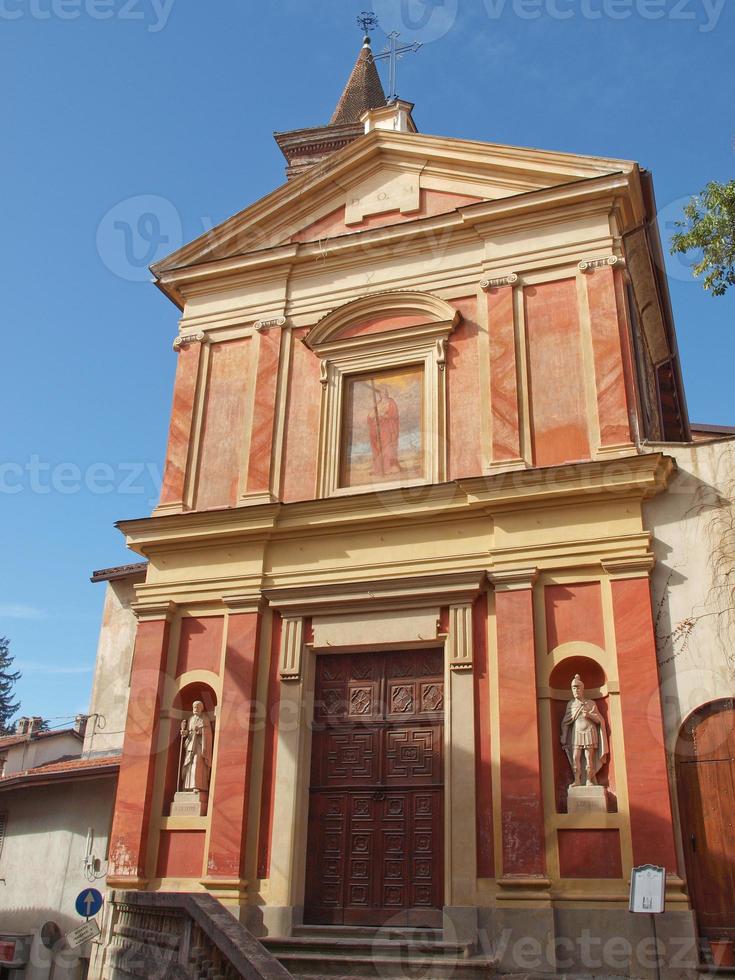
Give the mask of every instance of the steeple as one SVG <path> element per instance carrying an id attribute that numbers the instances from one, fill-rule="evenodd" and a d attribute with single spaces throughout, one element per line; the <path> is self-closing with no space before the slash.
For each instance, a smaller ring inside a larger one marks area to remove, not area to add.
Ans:
<path id="1" fill-rule="evenodd" d="M 355 65 L 329 124 L 336 125 L 350 123 L 359 123 L 364 111 L 385 106 L 386 98 L 382 83 L 373 57 L 370 38 L 366 35 Z"/>
<path id="2" fill-rule="evenodd" d="M 366 35 L 355 65 L 328 125 L 273 134 L 288 163 L 287 174 L 289 179 L 302 173 L 350 143 L 365 133 L 365 124 L 360 119 L 366 111 L 386 106 L 386 97 L 372 53 L 370 37 Z"/>

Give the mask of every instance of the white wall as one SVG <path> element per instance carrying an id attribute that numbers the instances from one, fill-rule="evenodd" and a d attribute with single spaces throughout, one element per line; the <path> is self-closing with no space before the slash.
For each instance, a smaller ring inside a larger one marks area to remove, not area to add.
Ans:
<path id="1" fill-rule="evenodd" d="M 69 733 L 60 733 L 49 737 L 35 738 L 31 737 L 19 744 L 11 747 L 6 751 L 7 761 L 4 773 L 6 777 L 18 772 L 43 765 L 66 756 L 77 757 L 81 754 L 83 741 L 77 736 Z"/>
<path id="2" fill-rule="evenodd" d="M 106 587 L 101 628 L 99 637 L 95 670 L 84 749 L 85 754 L 114 754 L 121 751 L 126 718 L 129 693 L 129 684 L 137 621 L 130 607 L 135 600 L 134 585 L 142 581 L 145 574 L 138 573 L 132 576 L 107 583 Z"/>
<path id="3" fill-rule="evenodd" d="M 34 933 L 30 965 L 22 975 L 29 980 L 48 980 L 50 968 L 49 954 L 38 940 L 38 930 L 47 920 L 55 921 L 65 933 L 82 923 L 74 908 L 76 897 L 86 887 L 95 887 L 104 893 L 104 876 L 92 882 L 84 875 L 83 866 L 88 828 L 93 828 L 95 841 L 93 851 L 102 861 L 100 875 L 104 874 L 116 780 L 110 777 L 10 790 L 0 793 L 0 811 L 7 813 L 7 830 L 0 858 L 0 932 Z M 66 952 L 57 962 L 53 980 L 74 980 L 78 971 L 78 956 Z"/>
<path id="4" fill-rule="evenodd" d="M 711 701 L 732 696 L 735 692 L 735 506 L 735 439 L 684 446 L 663 445 L 650 447 L 676 459 L 678 470 L 668 490 L 649 502 L 644 509 L 647 526 L 653 533 L 653 545 L 657 561 L 653 577 L 653 600 L 667 748 L 671 759 L 682 723 L 694 709 Z"/>

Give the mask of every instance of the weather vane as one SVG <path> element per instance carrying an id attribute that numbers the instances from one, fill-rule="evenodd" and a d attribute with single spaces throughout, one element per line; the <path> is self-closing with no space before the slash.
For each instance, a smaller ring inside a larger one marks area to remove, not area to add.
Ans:
<path id="1" fill-rule="evenodd" d="M 357 22 L 365 35 L 368 36 L 378 25 L 378 19 L 375 13 L 363 11 L 357 18 Z"/>
<path id="2" fill-rule="evenodd" d="M 407 53 L 416 53 L 422 46 L 422 42 L 402 45 L 398 45 L 399 32 L 393 31 L 388 36 L 388 45 L 382 54 L 372 55 L 375 62 L 389 60 L 389 94 L 387 99 L 388 103 L 394 102 L 398 97 L 396 88 L 397 80 L 397 62 Z M 369 32 L 380 26 L 378 19 L 374 13 L 364 11 L 357 17 L 357 22 L 369 40 Z"/>

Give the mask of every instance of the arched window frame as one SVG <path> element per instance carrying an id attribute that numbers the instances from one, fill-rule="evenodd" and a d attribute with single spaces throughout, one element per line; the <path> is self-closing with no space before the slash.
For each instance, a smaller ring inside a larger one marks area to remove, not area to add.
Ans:
<path id="1" fill-rule="evenodd" d="M 307 335 L 303 342 L 321 359 L 322 396 L 320 422 L 318 493 L 320 497 L 339 496 L 391 488 L 444 482 L 447 474 L 446 432 L 447 428 L 446 361 L 447 340 L 461 318 L 459 312 L 443 300 L 430 294 L 407 292 L 393 292 L 365 296 L 328 314 Z M 340 486 L 341 461 L 345 405 L 345 381 L 353 376 L 413 365 L 421 365 L 423 381 L 424 472 L 420 477 L 349 487 Z M 396 327 L 349 337 L 341 336 L 347 329 L 365 321 L 407 316 L 416 321 L 416 325 Z"/>

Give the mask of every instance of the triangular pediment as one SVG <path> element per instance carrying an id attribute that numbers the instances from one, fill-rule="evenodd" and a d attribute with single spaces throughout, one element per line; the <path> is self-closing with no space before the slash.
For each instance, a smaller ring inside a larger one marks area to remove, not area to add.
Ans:
<path id="1" fill-rule="evenodd" d="M 354 141 L 324 162 L 292 180 L 152 267 L 155 275 L 297 243 L 318 242 L 385 225 L 431 217 L 475 205 L 617 173 L 626 173 L 637 167 L 633 162 L 382 130 L 376 130 Z"/>

